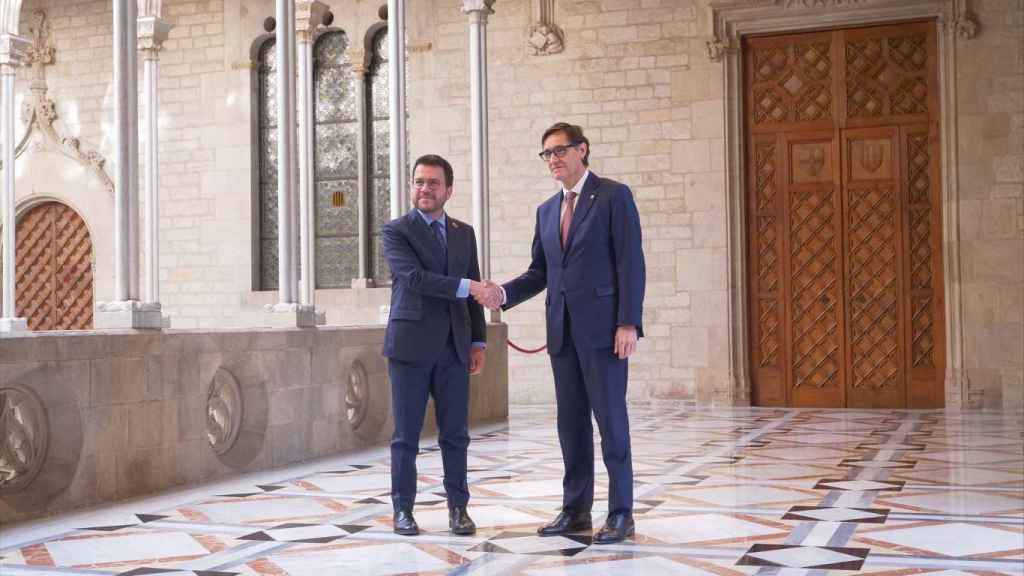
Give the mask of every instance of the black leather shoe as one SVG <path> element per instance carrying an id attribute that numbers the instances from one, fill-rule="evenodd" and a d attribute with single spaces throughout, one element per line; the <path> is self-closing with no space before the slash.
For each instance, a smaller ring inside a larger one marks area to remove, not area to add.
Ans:
<path id="1" fill-rule="evenodd" d="M 557 517 L 550 523 L 539 528 L 537 533 L 541 536 L 549 536 L 558 535 L 581 531 L 591 530 L 592 526 L 591 514 L 588 512 L 578 512 L 563 509 Z"/>
<path id="2" fill-rule="evenodd" d="M 608 516 L 604 525 L 595 535 L 593 539 L 593 544 L 609 544 L 621 542 L 626 538 L 634 536 L 635 532 L 635 526 L 633 518 L 629 514 L 623 513 L 616 513 Z"/>
<path id="3" fill-rule="evenodd" d="M 396 534 L 408 536 L 414 536 L 419 534 L 419 528 L 411 512 L 407 510 L 399 510 L 394 513 L 393 522 L 393 529 Z"/>
<path id="4" fill-rule="evenodd" d="M 450 533 L 457 535 L 473 535 L 476 531 L 476 526 L 474 522 L 467 513 L 466 507 L 462 506 L 456 506 L 449 509 L 449 521 Z"/>

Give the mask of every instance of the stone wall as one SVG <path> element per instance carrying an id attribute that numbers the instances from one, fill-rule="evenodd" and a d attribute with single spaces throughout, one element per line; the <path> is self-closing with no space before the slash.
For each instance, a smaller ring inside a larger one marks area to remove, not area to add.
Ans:
<path id="1" fill-rule="evenodd" d="M 319 329 L 206 331 L 49 333 L 0 337 L 0 401 L 7 432 L 29 440 L 17 446 L 42 463 L 33 479 L 30 467 L 13 466 L 20 473 L 9 479 L 11 460 L 0 464 L 0 524 L 112 501 L 241 473 L 274 468 L 301 461 L 388 443 L 393 427 L 385 359 L 380 355 L 383 328 L 323 328 Z M 472 424 L 508 419 L 506 327 L 492 324 L 488 334 L 493 346 L 483 373 L 471 378 L 470 419 Z M 433 410 L 429 409 L 425 436 L 434 433 Z M 16 484 L 31 477 L 31 482 L 18 490 Z M 37 400 L 43 417 L 32 410 Z"/>
<path id="2" fill-rule="evenodd" d="M 565 33 L 565 51 L 537 57 L 527 45 L 535 0 L 500 0 L 488 22 L 490 121 L 492 274 L 503 281 L 526 269 L 536 206 L 555 191 L 552 181 L 536 155 L 542 130 L 558 119 L 583 124 L 591 141 L 593 171 L 631 184 L 641 213 L 648 270 L 644 339 L 631 365 L 630 399 L 678 398 L 706 403 L 744 401 L 729 373 L 728 269 L 723 64 L 709 61 L 704 48 L 711 31 L 706 0 L 558 0 L 553 18 Z M 251 48 L 275 10 L 271 0 L 165 0 L 165 16 L 174 26 L 162 56 L 161 274 L 163 304 L 175 328 L 259 325 L 261 304 L 275 301 L 274 294 L 252 292 L 251 105 Z M 957 88 L 960 134 L 961 227 L 966 351 L 971 398 L 978 405 L 1024 407 L 1024 310 L 1024 230 L 1021 191 L 1024 168 L 1021 69 L 1023 4 L 1012 0 L 971 1 L 981 28 L 977 39 L 959 43 Z M 456 171 L 455 194 L 448 207 L 455 217 L 471 221 L 468 53 L 468 20 L 458 0 L 408 1 L 410 157 L 431 151 L 449 157 Z M 68 130 L 112 158 L 111 31 L 109 1 L 25 0 L 24 14 L 41 5 L 51 12 L 58 62 L 48 70 L 52 94 Z M 43 189 L 83 210 L 98 243 L 107 243 L 113 199 L 69 185 L 46 184 L 57 171 L 34 168 L 19 172 L 19 206 Z M 388 296 L 386 289 L 316 291 L 331 324 L 375 323 Z M 555 399 L 547 357 L 510 353 L 513 403 L 549 403 Z M 377 20 L 381 0 L 331 0 L 336 26 L 359 39 Z M 538 298 L 504 314 L 512 340 L 529 348 L 543 343 L 542 302 Z M 110 250 L 97 248 L 97 300 L 109 299 L 113 273 Z M 19 89 L 28 89 L 29 72 L 19 74 Z"/>
<path id="3" fill-rule="evenodd" d="M 973 41 L 962 43 L 958 58 L 959 167 L 962 224 L 959 235 L 962 242 L 965 331 L 965 354 L 969 380 L 968 396 L 973 406 L 1024 408 L 1024 4 L 1015 0 L 985 0 L 976 6 L 980 33 Z"/>

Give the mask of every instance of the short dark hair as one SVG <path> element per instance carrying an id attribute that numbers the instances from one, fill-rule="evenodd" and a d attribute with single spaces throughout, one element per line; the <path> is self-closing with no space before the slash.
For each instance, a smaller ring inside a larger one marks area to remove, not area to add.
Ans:
<path id="1" fill-rule="evenodd" d="M 572 144 L 586 144 L 586 153 L 583 159 L 583 166 L 589 166 L 590 145 L 589 141 L 584 135 L 582 127 L 564 122 L 557 122 L 547 129 L 543 134 L 541 141 L 542 146 L 548 137 L 556 133 L 561 132 L 569 139 Z"/>
<path id="2" fill-rule="evenodd" d="M 413 167 L 413 174 L 419 165 L 438 167 L 442 168 L 446 179 L 445 187 L 452 187 L 454 178 L 453 169 L 449 162 L 441 156 L 432 154 L 428 154 L 422 156 L 417 159 Z"/>

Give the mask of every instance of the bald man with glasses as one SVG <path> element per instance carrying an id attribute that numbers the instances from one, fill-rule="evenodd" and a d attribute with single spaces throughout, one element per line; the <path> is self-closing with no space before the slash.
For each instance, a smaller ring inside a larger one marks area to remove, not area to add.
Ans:
<path id="1" fill-rule="evenodd" d="M 580 126 L 557 122 L 543 133 L 541 157 L 561 189 L 538 208 L 531 263 L 525 273 L 497 288 L 482 302 L 489 307 L 511 308 L 546 290 L 547 347 L 555 379 L 558 433 L 564 462 L 563 507 L 557 518 L 537 531 L 543 537 L 592 529 L 591 511 L 594 491 L 593 414 L 600 430 L 602 455 L 609 476 L 608 515 L 602 529 L 593 537 L 596 544 L 617 543 L 634 534 L 633 507 L 633 477 L 626 397 L 628 362 L 642 334 L 642 310 L 645 287 L 645 266 L 638 211 L 628 186 L 589 172 L 589 142 Z"/>

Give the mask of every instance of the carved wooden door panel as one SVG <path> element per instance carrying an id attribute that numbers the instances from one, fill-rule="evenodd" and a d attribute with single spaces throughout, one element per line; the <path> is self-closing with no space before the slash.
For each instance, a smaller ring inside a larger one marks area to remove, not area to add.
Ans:
<path id="1" fill-rule="evenodd" d="M 829 407 L 931 407 L 943 405 L 941 270 L 941 241 L 938 196 L 938 110 L 933 23 L 910 24 L 753 38 L 744 42 L 750 335 L 754 404 Z"/>
<path id="2" fill-rule="evenodd" d="M 70 207 L 56 202 L 49 202 L 32 208 L 18 220 L 16 231 L 17 239 L 16 254 L 16 314 L 26 318 L 30 330 L 71 330 L 92 328 L 93 308 L 92 247 L 87 227 L 81 217 Z"/>

